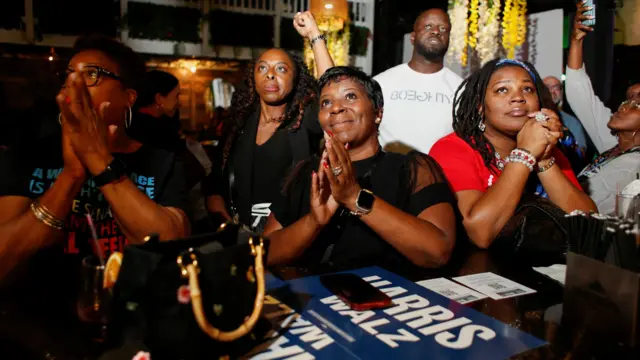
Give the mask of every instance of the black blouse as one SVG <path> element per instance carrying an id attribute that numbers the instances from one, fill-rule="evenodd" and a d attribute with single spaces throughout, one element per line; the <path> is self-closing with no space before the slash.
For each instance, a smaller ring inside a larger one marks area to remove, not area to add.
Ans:
<path id="1" fill-rule="evenodd" d="M 266 143 L 258 147 L 255 142 L 259 124 L 260 112 L 259 108 L 247 119 L 243 127 L 234 140 L 225 165 L 215 167 L 203 184 L 203 191 L 205 196 L 218 195 L 222 196 L 231 215 L 238 215 L 241 223 L 252 226 L 256 221 L 256 216 L 252 215 L 252 209 L 256 203 L 255 186 L 260 186 L 260 174 L 254 174 L 255 170 L 262 167 L 255 165 L 256 161 L 265 162 L 271 158 L 274 162 L 281 163 L 284 157 L 288 163 L 286 167 L 279 166 L 269 174 L 269 179 L 284 179 L 290 166 L 302 161 L 317 153 L 323 133 L 317 118 L 318 110 L 316 101 L 306 107 L 300 127 L 296 130 L 280 129 L 274 136 L 279 137 L 284 136 L 291 151 L 263 154 L 262 149 Z M 273 199 L 269 199 L 260 193 L 259 203 L 272 203 Z M 269 209 L 258 209 L 260 213 L 253 212 L 259 216 L 264 210 L 268 216 Z M 282 150 L 281 142 L 277 140 L 275 148 Z M 260 231 L 260 226 L 256 226 L 255 230 Z M 222 160 L 218 159 L 218 164 L 222 165 Z M 256 154 L 261 151 L 259 159 Z M 261 226 L 265 222 L 259 221 Z M 275 139 L 269 139 L 268 143 Z"/>
<path id="2" fill-rule="evenodd" d="M 455 209 L 455 199 L 438 164 L 429 156 L 415 152 L 406 155 L 380 152 L 376 156 L 352 163 L 361 187 L 369 189 L 379 198 L 411 215 L 418 216 L 423 210 L 440 203 L 450 203 Z M 350 215 L 348 211 L 339 208 L 331 221 L 322 231 L 298 261 L 305 266 L 312 266 L 326 263 L 336 266 L 369 265 L 407 265 L 408 260 L 358 218 Z M 271 209 L 274 216 L 283 227 L 291 225 L 309 212 L 309 201 L 312 170 L 318 169 L 319 159 L 314 158 L 294 170 L 279 198 L 274 203 Z"/>

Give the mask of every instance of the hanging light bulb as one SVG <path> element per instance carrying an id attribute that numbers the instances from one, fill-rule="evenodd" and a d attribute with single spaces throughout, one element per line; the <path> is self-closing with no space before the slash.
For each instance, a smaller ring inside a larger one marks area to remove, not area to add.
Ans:
<path id="1" fill-rule="evenodd" d="M 310 9 L 317 21 L 321 31 L 336 31 L 341 30 L 349 19 L 349 9 L 347 0 L 311 0 Z"/>

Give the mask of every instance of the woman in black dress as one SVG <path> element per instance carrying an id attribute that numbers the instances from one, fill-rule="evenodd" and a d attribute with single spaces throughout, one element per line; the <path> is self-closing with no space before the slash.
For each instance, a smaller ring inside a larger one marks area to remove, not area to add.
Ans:
<path id="1" fill-rule="evenodd" d="M 326 134 L 326 149 L 320 159 L 308 161 L 296 167 L 288 179 L 279 199 L 275 202 L 264 232 L 271 240 L 268 264 L 304 263 L 306 267 L 326 262 L 335 266 L 376 264 L 383 265 L 402 265 L 410 263 L 423 267 L 440 266 L 448 261 L 455 242 L 456 232 L 455 200 L 438 165 L 430 157 L 415 152 L 408 155 L 384 153 L 378 142 L 377 130 L 383 114 L 383 97 L 379 84 L 361 71 L 346 67 L 334 67 L 326 72 L 318 82 L 321 89 L 319 119 Z"/>
<path id="2" fill-rule="evenodd" d="M 246 79 L 247 87 L 237 91 L 232 100 L 231 117 L 233 121 L 218 164 L 214 164 L 214 170 L 206 181 L 205 192 L 208 210 L 222 222 L 236 216 L 243 223 L 251 226 L 254 231 L 261 232 L 270 210 L 271 203 L 281 189 L 282 180 L 293 163 L 306 159 L 318 148 L 322 135 L 317 119 L 317 99 L 316 80 L 310 75 L 301 59 L 282 50 L 273 48 L 263 53 L 249 70 Z M 309 39 L 313 49 L 319 76 L 333 64 L 323 37 L 320 33 L 313 17 L 310 12 L 296 14 L 294 25 L 300 35 Z"/>

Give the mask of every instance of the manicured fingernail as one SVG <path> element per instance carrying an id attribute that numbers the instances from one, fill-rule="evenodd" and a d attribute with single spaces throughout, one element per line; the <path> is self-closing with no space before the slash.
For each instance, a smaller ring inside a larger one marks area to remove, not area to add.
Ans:
<path id="1" fill-rule="evenodd" d="M 335 136 L 334 135 L 331 131 L 327 130 L 328 135 L 331 137 Z"/>
<path id="2" fill-rule="evenodd" d="M 322 164 L 325 169 L 328 169 L 329 167 L 327 162 L 325 161 L 323 161 Z"/>
<path id="3" fill-rule="evenodd" d="M 346 143 L 345 145 L 345 149 L 348 150 L 350 147 L 349 143 Z"/>
<path id="4" fill-rule="evenodd" d="M 316 172 L 314 171 L 312 171 L 312 176 L 315 176 L 316 174 Z"/>

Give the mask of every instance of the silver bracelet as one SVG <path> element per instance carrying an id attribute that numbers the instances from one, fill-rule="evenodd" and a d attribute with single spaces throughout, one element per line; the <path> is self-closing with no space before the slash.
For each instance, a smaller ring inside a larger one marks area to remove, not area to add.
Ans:
<path id="1" fill-rule="evenodd" d="M 322 40 L 326 43 L 326 36 L 323 34 L 320 35 L 315 37 L 310 40 L 310 44 L 312 48 L 316 42 L 321 39 Z"/>

